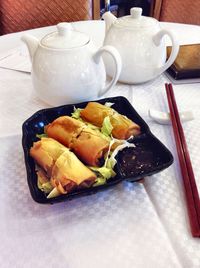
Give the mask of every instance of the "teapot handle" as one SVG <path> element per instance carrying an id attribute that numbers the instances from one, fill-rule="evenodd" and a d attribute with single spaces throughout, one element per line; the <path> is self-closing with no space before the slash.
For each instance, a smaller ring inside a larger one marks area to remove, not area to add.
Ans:
<path id="1" fill-rule="evenodd" d="M 116 84 L 118 79 L 121 72 L 122 64 L 120 55 L 118 51 L 114 47 L 108 45 L 101 47 L 94 55 L 94 61 L 97 63 L 99 63 L 101 56 L 103 52 L 109 53 L 112 57 L 114 61 L 115 67 L 115 71 L 112 79 L 108 85 L 106 85 L 103 89 L 102 88 L 98 94 L 98 97 L 102 96 L 104 94 Z"/>
<path id="2" fill-rule="evenodd" d="M 179 51 L 179 46 L 178 42 L 175 37 L 170 31 L 163 29 L 164 30 L 160 30 L 153 38 L 153 40 L 156 46 L 159 46 L 164 35 L 168 35 L 170 38 L 172 42 L 172 48 L 170 56 L 164 65 L 159 68 L 156 70 L 157 74 L 155 75 L 159 75 L 165 71 L 172 65 L 176 58 Z"/>

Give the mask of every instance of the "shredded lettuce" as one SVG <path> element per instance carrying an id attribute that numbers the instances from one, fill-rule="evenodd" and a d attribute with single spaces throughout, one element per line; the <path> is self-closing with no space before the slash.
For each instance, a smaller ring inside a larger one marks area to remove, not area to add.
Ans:
<path id="1" fill-rule="evenodd" d="M 97 173 L 100 173 L 97 175 L 99 175 L 107 180 L 108 179 L 115 176 L 116 174 L 112 168 L 108 168 L 104 166 L 102 167 L 90 167 L 90 169 Z"/>
<path id="2" fill-rule="evenodd" d="M 72 118 L 79 119 L 80 119 L 81 115 L 80 117 L 80 114 L 83 109 L 79 108 L 76 108 L 74 105 L 74 112 L 71 114 Z"/>
<path id="3" fill-rule="evenodd" d="M 120 140 L 113 138 L 112 137 L 112 141 L 110 143 L 108 152 L 107 156 L 105 160 L 104 166 L 108 168 L 109 169 L 113 169 L 115 165 L 117 162 L 116 158 L 115 158 L 119 151 L 123 150 L 125 148 L 134 147 L 136 146 L 132 143 L 130 143 L 125 140 Z M 111 148 L 114 143 L 119 142 L 119 141 L 123 144 L 118 145 L 115 149 L 111 154 L 110 156 L 110 154 Z"/>
<path id="4" fill-rule="evenodd" d="M 97 168 L 99 167 L 91 167 L 91 170 L 95 172 L 97 174 L 97 178 L 94 184 L 93 185 L 94 187 L 97 186 L 105 184 L 108 179 L 110 179 L 110 178 L 115 176 L 116 174 L 112 168 L 108 168 L 103 166 L 104 167 Z"/>
<path id="5" fill-rule="evenodd" d="M 45 138 L 49 136 L 45 133 L 41 133 L 43 134 L 36 134 L 36 137 L 40 139 L 44 137 L 45 137 Z"/>
<path id="6" fill-rule="evenodd" d="M 100 186 L 100 185 L 104 185 L 106 183 L 106 179 L 102 177 L 97 177 L 97 178 L 94 184 L 93 183 L 93 187 Z"/>
<path id="7" fill-rule="evenodd" d="M 102 127 L 101 129 L 101 133 L 105 135 L 106 136 L 110 136 L 113 128 L 112 124 L 111 124 L 109 116 L 106 116 L 103 121 Z"/>
<path id="8" fill-rule="evenodd" d="M 115 165 L 117 162 L 115 158 L 110 158 L 112 157 L 108 158 L 107 163 L 107 168 L 113 169 Z"/>
<path id="9" fill-rule="evenodd" d="M 113 171 L 114 165 L 111 165 L 109 161 L 108 162 L 109 158 L 110 152 L 112 146 L 115 141 L 111 140 L 108 151 L 107 156 L 105 160 L 104 165 L 101 167 L 90 167 L 90 169 L 96 173 L 97 177 L 97 178 L 94 184 L 93 185 L 94 187 L 97 186 L 105 184 L 107 180 L 115 176 L 116 174 L 114 170 Z"/>
<path id="10" fill-rule="evenodd" d="M 110 154 L 112 145 L 120 140 L 112 138 L 111 142 L 110 143 L 108 153 L 103 167 L 91 167 L 89 168 L 97 174 L 97 178 L 94 184 L 93 185 L 94 187 L 105 184 L 107 180 L 115 176 L 116 174 L 114 170 L 114 168 L 117 162 L 116 158 L 115 158 L 119 151 L 123 150 L 124 148 L 131 147 L 135 147 L 135 145 L 126 141 L 127 140 L 121 140 L 119 141 L 123 143 L 122 144 L 116 147 L 116 149 Z"/>
<path id="11" fill-rule="evenodd" d="M 112 153 L 110 157 L 107 161 L 107 166 L 113 168 L 117 162 L 116 158 L 115 158 L 119 151 L 123 150 L 125 148 L 135 147 L 136 146 L 132 143 L 130 143 L 125 140 L 120 140 L 124 142 L 121 145 L 117 146 L 115 150 Z M 117 139 L 114 139 L 112 140 L 116 142 Z"/>
<path id="12" fill-rule="evenodd" d="M 39 180 L 39 178 L 37 184 L 39 189 L 44 192 L 46 193 L 46 194 L 51 192 L 53 188 L 50 182 L 41 183 Z"/>

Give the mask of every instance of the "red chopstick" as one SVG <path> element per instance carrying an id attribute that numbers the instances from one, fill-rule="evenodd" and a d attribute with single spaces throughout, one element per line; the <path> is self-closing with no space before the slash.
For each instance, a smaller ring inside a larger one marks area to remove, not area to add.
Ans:
<path id="1" fill-rule="evenodd" d="M 172 84 L 165 84 L 166 91 L 167 95 L 171 118 L 173 129 L 176 145 L 181 171 L 184 184 L 186 200 L 188 212 L 190 223 L 191 230 L 193 237 L 200 237 L 200 203 L 198 191 L 195 180 L 195 178 L 190 158 L 184 133 L 180 119 L 178 110 L 173 90 Z"/>

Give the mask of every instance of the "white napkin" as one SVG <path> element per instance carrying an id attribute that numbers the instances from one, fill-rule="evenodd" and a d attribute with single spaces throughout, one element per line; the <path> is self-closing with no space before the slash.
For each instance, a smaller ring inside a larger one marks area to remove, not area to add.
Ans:
<path id="1" fill-rule="evenodd" d="M 27 49 L 24 45 L 8 50 L 5 54 L 5 52 L 0 54 L 0 68 L 8 69 L 17 71 L 30 73 L 31 71 L 31 64 Z"/>

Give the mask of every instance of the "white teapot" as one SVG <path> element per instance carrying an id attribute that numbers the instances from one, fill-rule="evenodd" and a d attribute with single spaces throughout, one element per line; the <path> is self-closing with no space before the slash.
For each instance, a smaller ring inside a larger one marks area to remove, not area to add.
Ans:
<path id="1" fill-rule="evenodd" d="M 60 105 L 95 99 L 99 97 L 109 90 L 118 80 L 121 69 L 121 62 L 120 55 L 114 47 L 109 46 L 101 47 L 98 51 L 93 45 L 90 39 L 90 37 L 83 33 L 73 30 L 70 23 L 59 23 L 57 26 L 57 31 L 47 35 L 40 41 L 36 38 L 30 35 L 26 35 L 22 36 L 22 40 L 27 44 L 32 62 L 32 81 L 35 89 L 38 95 L 42 100 L 51 105 Z M 109 84 L 105 86 L 106 74 L 104 64 L 101 55 L 103 52 L 107 52 L 114 59 L 115 73 Z"/>
<path id="2" fill-rule="evenodd" d="M 109 12 L 104 13 L 103 18 L 106 24 L 106 30 L 104 42 L 104 45 L 111 45 L 115 47 L 121 55 L 122 63 L 122 70 L 119 79 L 119 81 L 130 84 L 142 83 L 155 78 L 169 68 L 175 60 L 179 50 L 179 46 L 172 32 L 160 28 L 159 22 L 153 18 L 142 16 L 142 8 L 132 8 L 130 11 L 131 15 L 122 17 L 117 19 L 116 17 Z M 163 37 L 164 35 L 168 35 L 172 42 L 172 51 L 170 56 L 166 63 L 166 46 Z M 114 71 L 114 66 L 110 59 L 109 55 L 104 55 L 103 57 L 106 67 L 107 73 L 111 76 Z"/>

